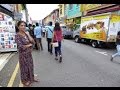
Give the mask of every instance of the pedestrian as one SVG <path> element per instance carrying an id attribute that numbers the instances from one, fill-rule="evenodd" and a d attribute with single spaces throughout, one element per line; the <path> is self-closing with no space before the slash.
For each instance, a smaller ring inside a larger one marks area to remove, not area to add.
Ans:
<path id="1" fill-rule="evenodd" d="M 36 23 L 36 26 L 34 30 L 34 33 L 36 40 L 38 50 L 40 50 L 41 47 L 41 50 L 43 50 L 42 41 L 42 28 L 38 25 L 40 24 Z"/>
<path id="2" fill-rule="evenodd" d="M 48 52 L 50 52 L 51 56 L 53 54 L 52 49 L 53 49 L 51 43 L 52 42 L 53 30 L 54 27 L 52 26 L 52 22 L 49 22 L 49 26 L 47 26 L 46 31 L 47 44 L 48 42 L 47 46 L 48 44 Z"/>
<path id="3" fill-rule="evenodd" d="M 45 37 L 45 27 L 43 25 L 42 30 L 43 37 Z"/>
<path id="4" fill-rule="evenodd" d="M 36 42 L 34 34 L 34 28 L 32 24 L 29 24 L 29 32 L 33 39 L 34 39 L 36 45 Z M 34 44 L 33 48 L 36 48 L 37 50 L 37 48 Z"/>
<path id="5" fill-rule="evenodd" d="M 36 50 L 38 50 L 36 38 L 34 33 L 35 46 Z M 35 25 L 33 25 L 33 31 L 35 29 Z"/>
<path id="6" fill-rule="evenodd" d="M 37 82 L 38 81 L 34 79 L 34 68 L 32 54 L 31 55 L 32 50 L 32 46 L 34 43 L 34 41 L 31 37 L 30 39 L 30 35 L 25 33 L 26 28 L 25 24 L 27 24 L 23 21 L 19 21 L 17 25 L 19 30 L 19 31 L 15 36 L 15 40 L 18 46 L 19 60 L 20 69 L 21 77 L 21 82 L 22 82 L 24 86 L 31 86 L 29 85 L 33 82 Z"/>
<path id="7" fill-rule="evenodd" d="M 34 29 L 32 25 L 33 24 L 29 24 L 29 32 L 32 37 L 33 39 L 34 37 Z"/>
<path id="8" fill-rule="evenodd" d="M 118 31 L 116 41 L 117 47 L 116 45 L 117 51 L 117 53 L 113 54 L 111 57 L 111 61 L 113 61 L 113 58 L 117 56 L 120 56 L 120 31 Z"/>
<path id="9" fill-rule="evenodd" d="M 61 63 L 62 62 L 62 58 L 61 47 L 61 42 L 63 39 L 62 30 L 59 23 L 57 21 L 55 24 L 53 35 L 52 42 L 55 43 L 53 42 L 58 42 L 58 47 L 55 47 L 55 60 L 58 60 L 58 54 L 59 56 L 59 62 Z"/>

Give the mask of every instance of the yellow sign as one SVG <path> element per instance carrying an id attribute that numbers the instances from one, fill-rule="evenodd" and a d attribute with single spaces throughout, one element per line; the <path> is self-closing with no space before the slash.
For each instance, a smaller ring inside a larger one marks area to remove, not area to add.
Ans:
<path id="1" fill-rule="evenodd" d="M 87 21 L 94 20 L 99 20 L 109 18 L 109 14 L 105 14 L 107 15 L 103 15 L 93 16 L 88 16 L 87 18 L 85 17 L 84 16 L 81 20 L 82 23 Z"/>
<path id="2" fill-rule="evenodd" d="M 111 14 L 111 22 L 113 23 L 120 22 L 120 15 L 113 14 L 112 16 Z"/>
<path id="3" fill-rule="evenodd" d="M 97 7 L 102 6 L 102 4 L 82 4 L 82 9 L 81 7 L 82 11 L 85 11 L 93 9 Z"/>
<path id="4" fill-rule="evenodd" d="M 90 16 L 81 18 L 81 29 L 80 34 L 81 38 L 86 38 L 95 40 L 106 41 L 106 35 L 108 34 L 106 34 L 108 30 L 108 26 L 110 14 L 101 14 L 103 15 Z"/>

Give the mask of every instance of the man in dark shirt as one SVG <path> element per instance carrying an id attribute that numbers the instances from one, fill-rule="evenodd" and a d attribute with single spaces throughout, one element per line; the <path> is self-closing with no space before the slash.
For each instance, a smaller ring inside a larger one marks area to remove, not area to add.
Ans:
<path id="1" fill-rule="evenodd" d="M 120 31 L 118 31 L 116 40 L 117 48 L 116 46 L 117 50 L 117 53 L 113 54 L 111 57 L 111 61 L 113 61 L 113 58 L 117 56 L 120 56 Z"/>
<path id="2" fill-rule="evenodd" d="M 32 25 L 33 24 L 29 24 L 29 32 L 32 37 L 33 39 L 34 37 L 34 29 Z"/>
<path id="3" fill-rule="evenodd" d="M 35 47 L 36 49 L 37 51 L 38 49 L 38 47 L 37 46 L 35 37 L 34 32 L 34 26 L 31 24 L 29 24 L 29 32 L 33 39 L 34 39 L 35 43 L 34 49 Z"/>

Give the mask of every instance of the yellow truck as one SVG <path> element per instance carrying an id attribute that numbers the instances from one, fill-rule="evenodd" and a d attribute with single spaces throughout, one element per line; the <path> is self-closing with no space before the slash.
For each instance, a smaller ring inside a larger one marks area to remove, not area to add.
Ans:
<path id="1" fill-rule="evenodd" d="M 119 15 L 116 13 L 103 13 L 105 14 L 101 14 L 89 16 L 81 17 L 81 21 L 80 32 L 79 31 L 80 35 L 79 38 L 81 42 L 86 42 L 90 44 L 94 47 L 104 46 L 105 45 L 110 46 L 115 45 L 117 32 L 120 31 L 120 15 Z"/>

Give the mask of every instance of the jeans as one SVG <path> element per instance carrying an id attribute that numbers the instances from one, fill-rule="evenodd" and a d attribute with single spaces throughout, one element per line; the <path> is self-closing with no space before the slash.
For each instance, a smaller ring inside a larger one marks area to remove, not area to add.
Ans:
<path id="1" fill-rule="evenodd" d="M 51 38 L 47 38 L 48 46 L 48 52 L 52 53 L 52 44 L 51 46 L 52 39 Z"/>
<path id="2" fill-rule="evenodd" d="M 117 45 L 116 49 L 117 47 L 117 53 L 113 54 L 112 56 L 113 58 L 117 56 L 120 56 L 120 45 Z"/>
<path id="3" fill-rule="evenodd" d="M 42 51 L 43 50 L 42 41 L 42 39 L 40 38 L 36 38 L 36 41 L 38 50 L 40 50 L 40 47 Z"/>
<path id="4" fill-rule="evenodd" d="M 61 42 L 59 40 L 58 45 L 58 47 L 55 47 L 55 55 L 57 58 L 58 54 L 61 55 Z"/>

